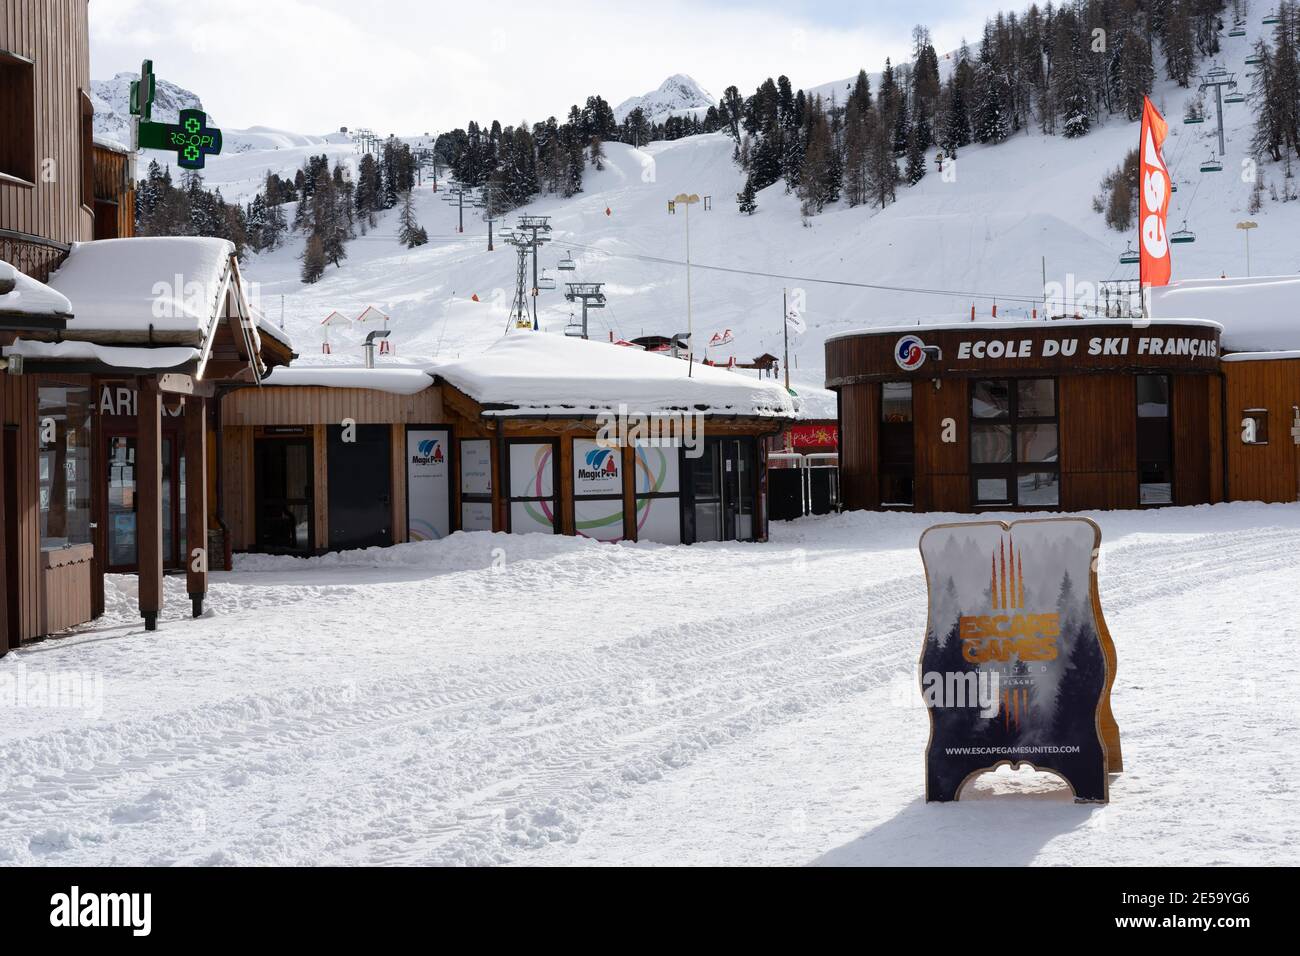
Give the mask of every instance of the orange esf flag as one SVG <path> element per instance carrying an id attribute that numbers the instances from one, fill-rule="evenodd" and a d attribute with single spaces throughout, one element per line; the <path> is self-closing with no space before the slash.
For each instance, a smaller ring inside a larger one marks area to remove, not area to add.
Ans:
<path id="1" fill-rule="evenodd" d="M 1143 287 L 1168 285 L 1171 274 L 1171 258 L 1167 225 L 1167 216 L 1171 193 L 1171 180 L 1162 155 L 1162 147 L 1168 132 L 1168 125 L 1148 98 L 1144 97 L 1143 111 L 1141 123 L 1139 205 L 1140 283 Z"/>

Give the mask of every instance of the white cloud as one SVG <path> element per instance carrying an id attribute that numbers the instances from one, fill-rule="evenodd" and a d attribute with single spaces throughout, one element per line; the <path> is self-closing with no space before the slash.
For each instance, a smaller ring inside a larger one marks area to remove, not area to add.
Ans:
<path id="1" fill-rule="evenodd" d="M 747 94 L 766 76 L 787 73 L 798 88 L 814 86 L 909 54 L 910 31 L 836 28 L 778 13 L 716 8 L 674 0 L 645 4 L 572 0 L 561 5 L 507 2 L 447 5 L 400 0 L 96 0 L 91 4 L 92 74 L 97 78 L 136 68 L 146 55 L 154 60 L 156 74 L 195 91 L 218 122 L 236 128 L 260 123 L 309 133 L 365 124 L 382 132 L 420 133 L 464 125 L 468 119 L 536 122 L 598 92 L 612 103 L 654 88 L 670 73 L 688 73 L 717 96 L 732 82 Z M 960 32 L 966 3 L 945 16 L 935 43 L 948 43 L 948 32 Z M 969 16 L 976 33 L 983 16 Z"/>

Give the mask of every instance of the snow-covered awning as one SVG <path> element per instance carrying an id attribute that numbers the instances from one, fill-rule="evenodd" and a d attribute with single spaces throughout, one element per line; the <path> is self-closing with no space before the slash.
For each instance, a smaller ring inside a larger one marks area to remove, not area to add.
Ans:
<path id="1" fill-rule="evenodd" d="M 779 383 L 696 363 L 689 378 L 687 362 L 626 347 L 545 333 L 524 331 L 510 334 L 479 355 L 433 367 L 429 371 L 483 406 L 485 414 L 500 416 L 556 415 L 581 417 L 625 408 L 629 413 L 658 414 L 683 411 L 725 416 L 794 418 L 797 401 Z"/>
<path id="2" fill-rule="evenodd" d="M 49 286 L 20 272 L 9 263 L 0 261 L 0 328 L 17 329 L 45 328 L 62 329 L 71 317 L 71 305 L 66 297 Z"/>
<path id="3" fill-rule="evenodd" d="M 65 261 L 51 277 L 49 285 L 69 300 L 74 314 L 60 338 L 118 346 L 162 347 L 189 346 L 199 354 L 191 370 L 199 378 L 238 378 L 250 371 L 257 381 L 265 370 L 258 320 L 249 306 L 231 242 L 209 237 L 152 237 L 102 240 L 74 244 Z"/>
<path id="4" fill-rule="evenodd" d="M 102 345 L 93 342 L 69 340 L 50 342 L 18 339 L 13 344 L 3 348 L 4 357 L 18 356 L 43 363 L 75 363 L 94 362 L 117 369 L 141 372 L 174 370 L 192 365 L 199 356 L 198 350 L 191 347 L 177 346 L 150 348 Z"/>
<path id="5" fill-rule="evenodd" d="M 1221 342 L 1225 352 L 1274 352 L 1300 349 L 1300 275 L 1245 278 L 1182 280 L 1150 291 L 1151 313 L 1158 318 L 1191 317 L 1214 321 L 1223 327 Z"/>

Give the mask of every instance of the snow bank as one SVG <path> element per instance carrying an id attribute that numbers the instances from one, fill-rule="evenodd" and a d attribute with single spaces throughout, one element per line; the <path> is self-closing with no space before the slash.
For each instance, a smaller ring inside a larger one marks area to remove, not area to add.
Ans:
<path id="1" fill-rule="evenodd" d="M 218 293 L 235 247 L 225 239 L 194 237 L 152 237 L 101 240 L 75 244 L 63 265 L 51 276 L 50 285 L 71 302 L 75 318 L 68 323 L 68 331 L 138 331 L 205 332 L 213 317 Z"/>
<path id="2" fill-rule="evenodd" d="M 96 361 L 118 368 L 147 369 L 171 369 L 196 361 L 199 356 L 198 350 L 190 347 L 160 347 L 156 348 L 109 346 L 83 341 L 44 342 L 19 339 L 3 349 L 5 356 L 19 356 L 35 360 Z"/>
<path id="3" fill-rule="evenodd" d="M 543 412 L 578 415 L 626 407 L 629 412 L 653 414 L 687 409 L 712 414 L 795 417 L 796 401 L 779 383 L 697 363 L 690 378 L 686 362 L 631 348 L 558 335 L 524 332 L 506 336 L 481 355 L 436 366 L 429 370 L 480 403 L 510 407 L 489 409 L 489 414 L 516 415 Z"/>
<path id="4" fill-rule="evenodd" d="M 278 367 L 262 381 L 264 386 L 318 386 L 338 388 L 360 388 L 406 395 L 416 394 L 431 386 L 433 382 L 432 377 L 423 370 L 415 368 L 376 368 L 320 366 Z"/>
<path id="5" fill-rule="evenodd" d="M 1221 340 L 1225 351 L 1254 351 L 1300 350 L 1300 275 L 1246 278 L 1182 280 L 1151 291 L 1151 310 L 1154 317 L 1192 316 L 1217 322 L 1225 328 Z"/>
<path id="6" fill-rule="evenodd" d="M 72 308 L 68 298 L 54 289 L 20 272 L 7 262 L 0 261 L 0 285 L 7 287 L 12 282 L 13 290 L 0 295 L 0 313 L 12 313 L 35 316 L 70 315 Z"/>

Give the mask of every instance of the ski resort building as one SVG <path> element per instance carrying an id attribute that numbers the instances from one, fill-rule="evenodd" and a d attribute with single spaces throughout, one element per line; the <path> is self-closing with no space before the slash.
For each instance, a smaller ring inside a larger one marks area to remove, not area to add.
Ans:
<path id="1" fill-rule="evenodd" d="M 604 343 L 526 332 L 505 338 L 481 355 L 427 369 L 307 367 L 276 370 L 260 387 L 231 390 L 221 401 L 223 513 L 235 550 L 306 554 L 445 537 L 458 529 L 578 535 L 604 541 L 688 542 L 766 539 L 766 438 L 784 429 L 797 414 L 794 399 L 780 385 L 697 365 L 688 378 L 686 363 Z"/>
<path id="2" fill-rule="evenodd" d="M 870 329 L 834 336 L 826 342 L 827 386 L 839 394 L 841 496 L 844 508 L 958 512 L 1113 509 L 1202 504 L 1231 500 L 1296 501 L 1300 485 L 1300 350 L 1294 314 L 1300 279 L 1215 280 L 1174 284 L 1152 294 L 1153 318 L 1141 321 L 1102 319 L 960 323 Z"/>

